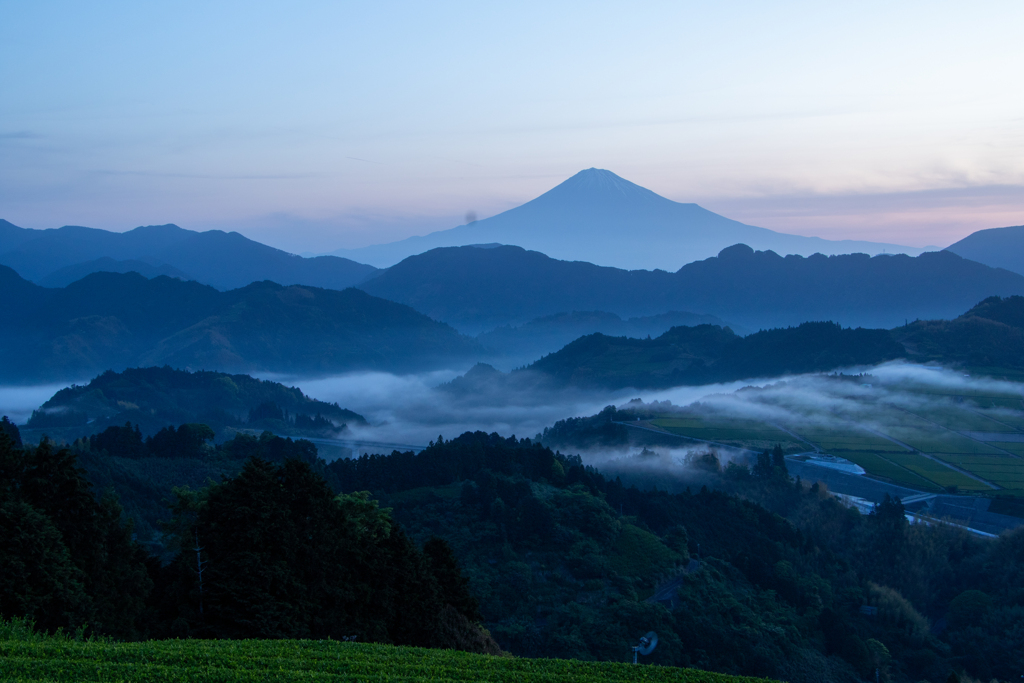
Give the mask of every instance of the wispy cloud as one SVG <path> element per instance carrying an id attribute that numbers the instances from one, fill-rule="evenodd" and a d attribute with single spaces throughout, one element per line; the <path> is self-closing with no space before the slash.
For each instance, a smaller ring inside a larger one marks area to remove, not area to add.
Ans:
<path id="1" fill-rule="evenodd" d="M 225 180 L 295 180 L 330 177 L 328 173 L 294 173 L 260 174 L 202 173 L 128 170 L 91 169 L 84 172 L 95 175 L 120 176 L 132 176 L 166 178 L 212 179 Z"/>
<path id="2" fill-rule="evenodd" d="M 0 132 L 0 140 L 16 140 L 39 139 L 43 138 L 45 136 L 31 131 L 24 130 L 22 131 Z"/>

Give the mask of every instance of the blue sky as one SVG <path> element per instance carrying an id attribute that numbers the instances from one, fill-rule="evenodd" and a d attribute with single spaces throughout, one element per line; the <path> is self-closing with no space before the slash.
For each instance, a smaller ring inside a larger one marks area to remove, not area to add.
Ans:
<path id="1" fill-rule="evenodd" d="M 192 229 L 229 228 L 291 251 L 321 251 L 377 243 L 458 225 L 469 210 L 483 217 L 525 202 L 585 167 L 604 167 L 674 200 L 690 201 L 751 224 L 799 234 L 944 246 L 976 229 L 1024 223 L 1024 90 L 1018 85 L 1024 61 L 1024 4 L 1017 2 L 949 3 L 560 3 L 259 3 L 61 3 L 0 1 L 0 216 L 28 228 L 77 224 L 116 230 L 170 221 Z"/>

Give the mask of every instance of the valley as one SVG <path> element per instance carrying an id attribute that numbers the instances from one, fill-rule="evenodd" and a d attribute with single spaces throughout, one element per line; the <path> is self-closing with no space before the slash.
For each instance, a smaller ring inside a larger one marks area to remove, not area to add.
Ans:
<path id="1" fill-rule="evenodd" d="M 238 236 L 160 226 L 112 237 L 82 228 L 33 233 L 0 224 L 11 267 L 0 267 L 11 321 L 0 341 L 0 413 L 21 417 L 0 423 L 0 464 L 16 484 L 3 492 L 19 558 L 32 528 L 54 528 L 65 539 L 96 537 L 119 549 L 99 566 L 84 541 L 47 557 L 53 572 L 85 572 L 85 584 L 14 582 L 7 587 L 46 630 L 97 621 L 97 632 L 125 639 L 341 637 L 340 624 L 369 640 L 534 658 L 618 661 L 639 630 L 658 630 L 660 642 L 649 663 L 795 681 L 857 681 L 878 669 L 893 679 L 941 678 L 951 665 L 1005 673 L 1018 661 L 991 643 L 1016 609 L 1017 581 L 1000 558 L 1015 551 L 1024 520 L 1024 276 L 947 253 L 784 256 L 738 243 L 674 271 L 617 269 L 497 244 L 433 249 L 381 270 L 277 254 Z M 955 615 L 976 591 L 1003 601 L 981 621 Z M 59 481 L 79 492 L 70 500 L 90 514 L 67 516 L 60 498 L 40 494 Z M 104 582 L 112 571 L 131 577 L 129 602 L 112 601 Z M 201 275 L 216 249 L 228 250 L 223 274 Z M 198 581 L 207 564 L 215 568 L 209 595 Z M 206 260 L 171 255 L 206 248 Z M 286 582 L 251 573 L 259 565 Z M 355 573 L 342 581 L 328 566 Z"/>
<path id="2" fill-rule="evenodd" d="M 126 683 L 363 682 L 1020 683 L 1024 667 L 1024 120 L 1018 86 L 1024 4 L 778 3 L 129 3 L 5 3 L 0 35 L 0 681 Z"/>

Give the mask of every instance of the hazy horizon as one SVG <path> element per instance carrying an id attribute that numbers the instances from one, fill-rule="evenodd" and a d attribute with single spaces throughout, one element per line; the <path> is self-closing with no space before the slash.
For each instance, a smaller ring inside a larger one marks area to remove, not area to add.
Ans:
<path id="1" fill-rule="evenodd" d="M 1013 34 L 1024 12 L 1018 4 L 997 3 L 984 12 L 914 3 L 846 8 L 796 3 L 718 7 L 658 3 L 624 12 L 612 4 L 590 5 L 584 14 L 573 3 L 487 7 L 460 3 L 355 7 L 313 2 L 283 12 L 271 5 L 136 5 L 115 2 L 100 8 L 42 3 L 8 7 L 0 31 L 0 77 L 5 85 L 0 114 L 0 216 L 22 227 L 48 228 L 71 224 L 121 231 L 142 225 L 172 223 L 194 230 L 226 229 L 294 253 L 329 251 L 384 243 L 458 226 L 470 211 L 482 219 L 529 201 L 585 167 L 607 168 L 672 200 L 690 202 L 744 223 L 791 234 L 924 246 L 947 246 L 976 230 L 1024 223 L 1024 98 L 1011 86 L 1023 49 Z"/>

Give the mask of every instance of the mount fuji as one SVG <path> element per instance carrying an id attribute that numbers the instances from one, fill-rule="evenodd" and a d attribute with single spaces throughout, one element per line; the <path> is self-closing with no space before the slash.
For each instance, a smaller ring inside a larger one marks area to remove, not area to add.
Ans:
<path id="1" fill-rule="evenodd" d="M 862 252 L 873 255 L 885 252 L 918 255 L 922 249 L 879 243 L 846 240 L 836 241 L 781 233 L 732 220 L 693 204 L 672 201 L 606 170 L 592 168 L 580 172 L 535 199 L 497 215 L 457 227 L 391 243 L 332 252 L 332 254 L 379 267 L 389 267 L 403 259 L 439 247 L 496 244 L 515 245 L 562 260 L 583 261 L 626 269 L 658 269 L 675 271 L 687 263 L 715 256 L 723 249 L 740 242 L 758 250 L 771 250 L 781 255 L 796 254 L 807 256 L 816 253 L 828 255 Z"/>

